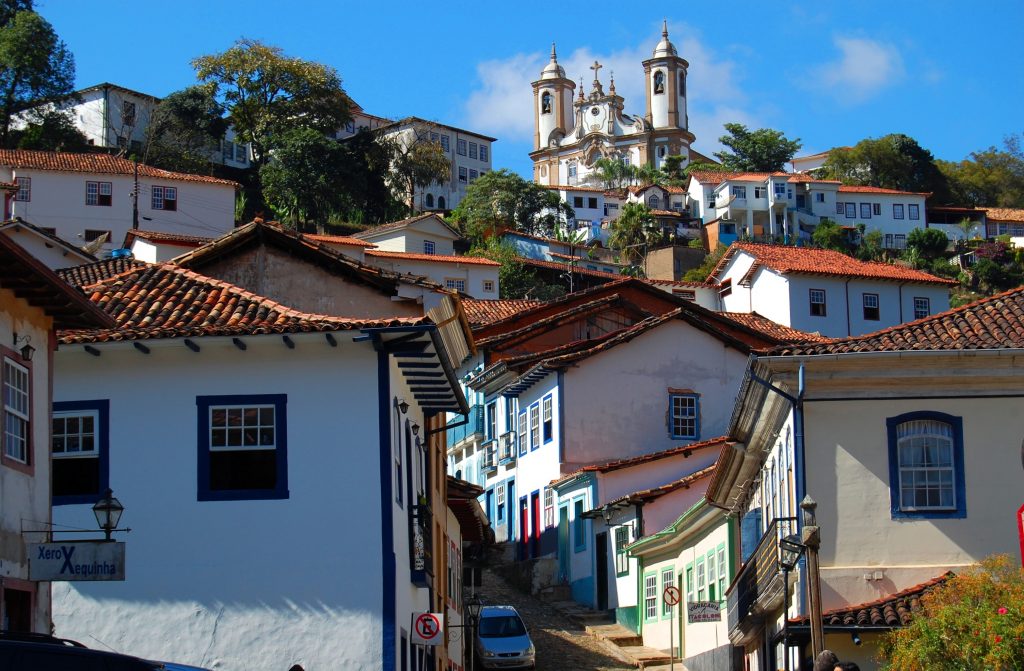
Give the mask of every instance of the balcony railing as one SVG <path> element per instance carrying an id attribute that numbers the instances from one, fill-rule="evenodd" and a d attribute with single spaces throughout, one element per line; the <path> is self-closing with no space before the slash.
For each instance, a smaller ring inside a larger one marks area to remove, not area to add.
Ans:
<path id="1" fill-rule="evenodd" d="M 796 518 L 776 518 L 771 523 L 748 560 L 740 570 L 727 591 L 727 608 L 729 636 L 734 645 L 738 645 L 757 629 L 765 615 L 782 604 L 782 586 L 780 556 L 780 540 L 797 532 Z"/>
<path id="2" fill-rule="evenodd" d="M 492 440 L 485 443 L 481 446 L 482 453 L 481 460 L 481 468 L 484 473 L 496 470 L 498 465 L 497 452 L 497 441 Z"/>
<path id="3" fill-rule="evenodd" d="M 516 433 L 510 431 L 499 436 L 498 443 L 498 459 L 500 463 L 512 462 L 516 457 Z"/>
<path id="4" fill-rule="evenodd" d="M 448 422 L 449 428 L 447 431 L 447 446 L 449 449 L 461 443 L 484 433 L 484 407 L 479 404 L 471 406 L 468 418 L 468 423 L 460 426 L 451 426 L 463 422 L 463 418 L 460 414 Z"/>

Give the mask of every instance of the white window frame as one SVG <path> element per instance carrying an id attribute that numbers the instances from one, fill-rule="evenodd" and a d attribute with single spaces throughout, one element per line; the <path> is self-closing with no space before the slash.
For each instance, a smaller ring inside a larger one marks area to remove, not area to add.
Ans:
<path id="1" fill-rule="evenodd" d="M 521 456 L 525 455 L 529 448 L 527 431 L 528 427 L 527 412 L 525 410 L 518 412 L 517 430 L 518 435 L 519 455 Z"/>
<path id="2" fill-rule="evenodd" d="M 909 220 L 920 220 L 920 208 L 918 204 L 908 204 L 907 212 Z"/>
<path id="3" fill-rule="evenodd" d="M 177 187 L 151 186 L 151 208 L 156 210 L 177 211 Z M 167 207 L 167 204 L 173 201 L 173 207 Z"/>
<path id="4" fill-rule="evenodd" d="M 278 444 L 277 407 L 273 404 L 231 404 L 227 405 L 210 405 L 207 429 L 209 433 L 209 452 L 250 451 L 276 450 Z M 272 443 L 264 443 L 262 437 L 258 438 L 256 444 L 245 444 L 245 429 L 254 427 L 258 435 L 263 428 L 272 428 L 274 437 Z M 258 417 L 256 424 L 247 426 L 245 422 L 246 411 L 256 410 Z M 223 426 L 215 425 L 214 420 L 214 414 L 218 411 L 225 411 L 225 422 Z M 236 427 L 230 423 L 230 414 L 234 411 L 240 411 L 241 424 Z M 225 444 L 217 445 L 214 437 L 219 429 L 224 431 Z M 231 444 L 231 433 L 237 431 L 241 440 L 240 444 Z M 269 425 L 263 423 L 262 417 L 263 411 L 269 411 L 271 420 Z"/>
<path id="5" fill-rule="evenodd" d="M 4 456 L 22 464 L 28 464 L 31 441 L 31 374 L 28 368 L 5 356 L 3 360 L 2 388 L 3 404 L 3 444 Z"/>
<path id="6" fill-rule="evenodd" d="M 99 454 L 99 411 L 94 409 L 82 409 L 84 410 L 53 411 L 52 420 L 62 420 L 64 424 L 64 432 L 58 433 L 55 429 L 51 433 L 51 455 L 55 459 L 97 458 Z M 78 419 L 78 431 L 71 433 L 67 432 L 67 423 L 68 419 Z M 66 446 L 69 438 L 77 438 L 78 449 L 69 451 Z M 92 431 L 85 431 L 83 425 L 86 418 L 92 419 Z M 87 450 L 82 447 L 86 437 L 91 438 L 92 448 Z M 57 449 L 58 441 L 62 441 L 62 449 Z"/>
<path id="7" fill-rule="evenodd" d="M 767 187 L 763 186 L 754 186 L 754 199 L 761 198 L 767 198 Z"/>
<path id="8" fill-rule="evenodd" d="M 541 443 L 540 428 L 540 409 L 539 404 L 535 403 L 530 406 L 529 411 L 530 446 L 531 450 L 539 447 Z"/>
<path id="9" fill-rule="evenodd" d="M 549 487 L 543 489 L 544 521 L 545 528 L 549 528 L 554 526 L 554 490 Z"/>
<path id="10" fill-rule="evenodd" d="M 913 297 L 914 320 L 925 318 L 931 315 L 930 302 L 930 298 L 926 297 Z"/>
<path id="11" fill-rule="evenodd" d="M 541 424 L 543 426 L 550 422 L 551 424 L 551 438 L 547 438 L 541 437 L 543 441 L 553 440 L 554 435 L 553 430 L 553 397 L 550 395 L 546 395 L 542 400 L 542 411 Z"/>
<path id="12" fill-rule="evenodd" d="M 904 204 L 893 204 L 893 219 L 899 220 L 903 220 L 905 217 Z"/>
<path id="13" fill-rule="evenodd" d="M 718 592 L 717 596 L 720 601 L 725 601 L 727 567 L 726 560 L 726 550 L 724 546 L 717 548 L 718 578 Z"/>
<path id="14" fill-rule="evenodd" d="M 674 586 L 674 567 L 671 566 L 667 567 L 663 567 L 660 571 L 660 576 L 662 600 L 662 607 L 661 611 L 662 617 L 668 617 L 671 613 L 672 607 L 664 597 L 665 589 L 670 586 Z"/>
<path id="15" fill-rule="evenodd" d="M 917 419 L 898 424 L 896 428 L 900 510 L 909 512 L 926 511 L 948 511 L 957 509 L 956 446 L 953 426 L 946 422 L 932 419 Z M 945 448 L 948 452 L 948 464 L 933 464 L 923 463 L 905 464 L 906 450 L 914 449 L 913 441 L 923 441 L 917 447 L 921 448 L 926 461 L 933 448 L 937 452 Z M 948 490 L 949 504 L 918 505 L 916 499 L 923 483 L 925 493 L 934 488 L 941 494 Z M 907 491 L 912 494 L 913 500 L 912 504 L 908 505 Z M 948 473 L 948 481 L 942 482 L 942 475 Z M 924 476 L 925 483 L 917 482 L 919 476 Z M 905 484 L 908 477 L 913 482 Z M 935 474 L 940 478 L 933 482 Z"/>
<path id="16" fill-rule="evenodd" d="M 491 293 L 495 291 L 494 282 L 495 281 L 487 279 L 489 280 L 483 280 L 482 286 L 485 293 Z"/>
<path id="17" fill-rule="evenodd" d="M 698 557 L 695 563 L 696 583 L 696 601 L 705 601 L 707 596 L 706 589 L 707 585 L 706 583 L 705 558 L 703 555 Z"/>
<path id="18" fill-rule="evenodd" d="M 436 249 L 435 242 L 431 240 L 424 240 L 423 245 L 423 253 L 427 255 L 436 255 Z"/>
<path id="19" fill-rule="evenodd" d="M 657 592 L 658 586 L 658 573 L 645 575 L 644 580 L 644 590 L 645 620 L 655 620 L 658 616 L 658 596 Z"/>
<path id="20" fill-rule="evenodd" d="M 823 317 L 827 316 L 827 299 L 826 290 L 822 289 L 817 289 L 811 288 L 809 291 L 809 312 L 810 316 L 819 316 Z M 820 314 L 815 314 L 814 309 L 814 305 L 822 305 Z"/>
<path id="21" fill-rule="evenodd" d="M 18 187 L 18 190 L 14 200 L 17 202 L 31 202 L 31 177 L 17 177 L 15 181 Z"/>
<path id="22" fill-rule="evenodd" d="M 447 289 L 465 292 L 466 286 L 466 280 L 461 278 L 445 278 L 445 284 Z"/>
<path id="23" fill-rule="evenodd" d="M 88 206 L 112 206 L 112 182 L 94 181 L 86 180 L 86 199 L 85 204 Z M 99 203 L 101 196 L 106 196 L 110 198 L 110 203 Z"/>

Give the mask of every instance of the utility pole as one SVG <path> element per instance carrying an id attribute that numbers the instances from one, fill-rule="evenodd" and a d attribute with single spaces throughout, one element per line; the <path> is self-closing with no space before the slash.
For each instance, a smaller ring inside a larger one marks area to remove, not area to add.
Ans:
<path id="1" fill-rule="evenodd" d="M 138 206 L 139 188 L 138 174 L 139 166 L 138 158 L 136 157 L 134 161 L 134 183 L 132 195 L 133 206 L 132 221 L 132 230 L 138 230 L 139 226 L 139 210 Z"/>

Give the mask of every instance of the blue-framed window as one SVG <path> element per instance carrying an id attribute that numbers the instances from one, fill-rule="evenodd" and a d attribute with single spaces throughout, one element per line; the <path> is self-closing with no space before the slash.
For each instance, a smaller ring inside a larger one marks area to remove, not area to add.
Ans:
<path id="1" fill-rule="evenodd" d="M 699 394 L 670 394 L 669 401 L 669 416 L 671 437 L 675 439 L 698 439 L 700 434 L 699 417 Z"/>
<path id="2" fill-rule="evenodd" d="M 523 456 L 527 454 L 528 448 L 527 421 L 527 413 L 523 411 L 519 413 L 518 420 L 518 452 L 519 456 Z"/>
<path id="3" fill-rule="evenodd" d="M 287 423 L 286 412 L 287 396 L 283 394 L 197 396 L 197 416 L 198 474 L 197 493 L 199 501 L 263 499 L 284 499 L 289 497 L 287 471 Z"/>
<path id="4" fill-rule="evenodd" d="M 542 401 L 542 432 L 543 442 L 547 443 L 553 440 L 553 398 L 551 394 L 547 394 Z"/>
<path id="5" fill-rule="evenodd" d="M 506 492 L 507 484 L 508 483 L 502 482 L 497 484 L 495 489 L 496 495 L 496 517 L 499 522 L 504 521 L 505 515 Z"/>
<path id="6" fill-rule="evenodd" d="M 966 518 L 966 507 L 962 418 L 934 411 L 918 411 L 887 418 L 892 518 Z"/>
<path id="7" fill-rule="evenodd" d="M 109 399 L 53 402 L 51 438 L 52 470 L 52 505 L 95 503 L 109 486 Z"/>
<path id="8" fill-rule="evenodd" d="M 497 406 L 496 402 L 491 402 L 486 405 L 485 430 L 485 440 L 495 440 L 497 437 Z"/>
<path id="9" fill-rule="evenodd" d="M 540 445 L 540 403 L 533 403 L 529 409 L 529 422 L 530 444 L 530 450 L 536 450 Z"/>
<path id="10" fill-rule="evenodd" d="M 586 532 L 585 519 L 583 518 L 584 508 L 584 501 L 583 497 L 579 497 L 573 500 L 573 534 L 574 552 L 581 552 L 585 550 L 586 546 Z"/>

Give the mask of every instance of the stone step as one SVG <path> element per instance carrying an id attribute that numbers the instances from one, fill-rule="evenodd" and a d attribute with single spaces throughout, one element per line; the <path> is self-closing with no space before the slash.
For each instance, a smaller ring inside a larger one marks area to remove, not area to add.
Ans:
<path id="1" fill-rule="evenodd" d="M 642 637 L 636 633 L 620 624 L 614 623 L 606 623 L 602 624 L 593 624 L 585 626 L 585 630 L 591 635 L 602 640 L 607 641 L 616 645 L 620 648 L 642 646 Z"/>
<path id="2" fill-rule="evenodd" d="M 645 646 L 628 646 L 620 648 L 623 654 L 633 665 L 642 670 L 662 665 L 666 665 L 671 661 L 671 657 L 667 653 Z M 683 669 L 682 664 L 678 668 Z"/>

